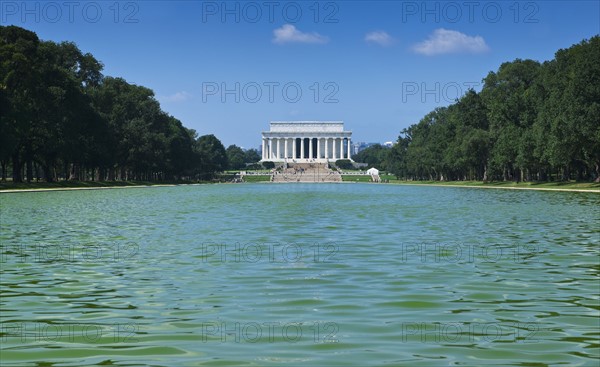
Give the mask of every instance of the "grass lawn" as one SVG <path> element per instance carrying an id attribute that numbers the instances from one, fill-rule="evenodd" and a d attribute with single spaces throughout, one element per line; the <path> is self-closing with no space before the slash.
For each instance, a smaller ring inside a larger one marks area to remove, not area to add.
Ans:
<path id="1" fill-rule="evenodd" d="M 342 181 L 345 182 L 372 182 L 371 180 L 371 176 L 365 175 L 343 175 L 342 173 Z"/>
<path id="2" fill-rule="evenodd" d="M 382 175 L 381 180 L 387 180 L 394 184 L 447 186 L 464 187 L 497 188 L 530 189 L 555 190 L 587 190 L 600 193 L 600 183 L 578 182 L 573 181 L 567 182 L 524 182 L 518 183 L 512 182 L 492 182 L 484 183 L 480 181 L 453 181 L 449 182 L 429 181 L 411 181 L 397 180 L 393 175 Z M 0 182 L 0 191 L 13 190 L 59 189 L 80 188 L 97 188 L 120 187 L 147 186 L 188 184 L 209 183 L 207 182 L 183 181 L 166 181 L 160 182 L 138 181 L 108 181 L 96 182 L 62 181 L 50 183 L 44 182 L 20 183 L 15 184 L 9 181 L 7 182 Z M 357 182 L 366 183 L 371 182 L 371 177 L 366 175 L 342 175 L 343 182 Z M 270 175 L 245 175 L 244 182 L 270 182 Z"/>
<path id="3" fill-rule="evenodd" d="M 600 192 L 600 183 L 580 182 L 571 181 L 567 182 L 522 182 L 518 183 L 510 181 L 506 182 L 490 182 L 484 183 L 480 181 L 453 181 L 449 182 L 429 181 L 407 181 L 392 179 L 390 179 L 390 183 L 420 185 L 456 186 L 484 187 L 495 188 L 493 187 L 502 188 L 533 189 L 548 189 L 583 190 L 591 190 Z"/>
<path id="4" fill-rule="evenodd" d="M 425 185 L 466 187 L 497 188 L 532 189 L 555 190 L 588 190 L 600 192 L 600 183 L 582 182 L 568 181 L 570 182 L 522 182 L 518 183 L 510 181 L 506 182 L 490 182 L 484 183 L 481 181 L 452 181 L 448 182 L 432 181 L 410 181 L 398 180 L 392 175 L 381 175 L 381 180 L 389 180 L 389 183 L 397 184 L 416 185 Z M 342 175 L 343 182 L 371 182 L 371 176 Z"/>
<path id="5" fill-rule="evenodd" d="M 371 177 L 370 175 L 343 175 L 342 173 L 342 180 L 345 182 L 372 182 Z M 380 179 L 382 180 L 397 181 L 394 175 L 380 175 Z"/>
<path id="6" fill-rule="evenodd" d="M 114 187 L 143 186 L 172 185 L 197 183 L 199 182 L 183 181 L 166 181 L 160 182 L 138 181 L 87 181 L 83 182 L 77 181 L 60 181 L 51 183 L 45 182 L 18 183 L 6 182 L 0 182 L 0 191 L 5 190 L 24 190 L 47 189 L 78 188 L 91 188 Z"/>
<path id="7" fill-rule="evenodd" d="M 244 182 L 270 182 L 271 175 L 247 175 L 243 177 Z"/>

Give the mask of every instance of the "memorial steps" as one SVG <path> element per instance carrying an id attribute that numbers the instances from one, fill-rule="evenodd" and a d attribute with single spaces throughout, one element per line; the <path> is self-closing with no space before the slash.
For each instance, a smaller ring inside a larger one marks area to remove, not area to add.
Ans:
<path id="1" fill-rule="evenodd" d="M 326 163 L 295 163 L 293 164 L 287 164 L 287 168 L 284 168 L 280 171 L 275 171 L 271 177 L 271 182 L 306 183 L 329 182 L 342 182 L 342 178 L 339 172 L 331 170 Z"/>

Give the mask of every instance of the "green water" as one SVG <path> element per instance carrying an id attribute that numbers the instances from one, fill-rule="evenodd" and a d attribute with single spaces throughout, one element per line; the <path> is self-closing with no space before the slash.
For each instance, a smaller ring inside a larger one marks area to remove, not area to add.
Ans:
<path id="1" fill-rule="evenodd" d="M 248 184 L 240 185 L 212 185 L 88 191 L 1 194 L 1 366 L 81 366 L 98 365 L 131 366 L 482 366 L 597 366 L 599 361 L 600 297 L 600 194 L 354 184 L 280 185 Z"/>

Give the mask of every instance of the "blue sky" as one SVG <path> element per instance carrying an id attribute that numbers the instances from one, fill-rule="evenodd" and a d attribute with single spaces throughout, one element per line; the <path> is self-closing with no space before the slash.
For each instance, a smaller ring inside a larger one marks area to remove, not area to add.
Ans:
<path id="1" fill-rule="evenodd" d="M 435 107 L 447 105 L 471 86 L 480 91 L 482 78 L 499 67 L 502 62 L 528 58 L 541 61 L 551 59 L 556 51 L 600 33 L 600 7 L 598 1 L 297 1 L 70 1 L 4 1 L 0 2 L 0 21 L 3 25 L 14 24 L 34 31 L 44 40 L 75 41 L 83 52 L 90 52 L 105 64 L 104 73 L 153 89 L 164 110 L 201 134 L 213 133 L 227 146 L 232 144 L 250 148 L 260 145 L 260 132 L 267 129 L 270 120 L 343 120 L 356 141 L 382 142 L 395 140 L 402 129 L 418 121 Z"/>

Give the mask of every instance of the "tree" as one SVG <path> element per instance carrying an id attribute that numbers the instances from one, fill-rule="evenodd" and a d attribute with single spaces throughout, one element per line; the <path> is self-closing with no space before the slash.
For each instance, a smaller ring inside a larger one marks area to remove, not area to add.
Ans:
<path id="1" fill-rule="evenodd" d="M 151 89 L 131 84 L 121 78 L 102 76 L 103 65 L 90 54 L 82 53 L 73 42 L 40 41 L 35 33 L 13 26 L 0 26 L 0 161 L 3 180 L 6 176 L 8 163 L 12 163 L 13 182 L 22 182 L 24 172 L 28 181 L 41 176 L 50 182 L 60 177 L 73 180 L 131 180 L 156 180 L 188 178 L 192 176 L 211 176 L 225 168 L 227 161 L 224 148 L 214 136 L 197 138 L 195 131 L 186 129 L 180 121 L 164 112 Z M 246 160 L 246 153 L 242 152 L 242 161 Z"/>
<path id="2" fill-rule="evenodd" d="M 212 135 L 198 137 L 194 130 L 186 129 L 180 121 L 164 112 L 151 89 L 129 83 L 123 79 L 102 75 L 103 64 L 88 53 L 84 53 L 72 42 L 56 42 L 40 40 L 35 33 L 15 26 L 0 26 L 0 164 L 2 181 L 11 173 L 14 182 L 43 178 L 50 182 L 60 178 L 76 180 L 158 180 L 192 178 L 209 179 L 229 166 L 237 170 L 261 159 L 255 149 L 244 151 L 233 144 L 226 151 L 220 141 Z M 557 52 L 554 59 L 543 63 L 519 59 L 502 64 L 497 71 L 488 73 L 481 93 L 470 90 L 452 105 L 431 111 L 418 122 L 403 130 L 391 149 L 376 145 L 363 150 L 352 158 L 408 179 L 450 180 L 476 179 L 481 180 L 548 180 L 555 179 L 600 180 L 600 62 L 600 35 Z M 274 167 L 273 162 L 263 162 L 264 167 Z M 337 161 L 346 168 L 349 162 Z"/>
<path id="3" fill-rule="evenodd" d="M 600 172 L 600 67 L 594 60 L 600 57 L 600 36 L 595 36 L 589 40 L 557 52 L 554 60 L 545 64 L 544 83 L 547 95 L 544 101 L 542 111 L 536 121 L 536 136 L 540 144 L 545 143 L 545 148 L 538 147 L 544 159 L 548 162 L 550 166 L 562 170 L 562 179 L 570 179 L 572 170 L 577 171 L 576 178 L 581 179 L 585 177 L 599 179 Z"/>
<path id="4" fill-rule="evenodd" d="M 389 148 L 383 146 L 379 144 L 375 144 L 362 150 L 356 154 L 352 157 L 354 161 L 361 163 L 366 163 L 370 166 L 377 167 L 381 169 L 385 169 L 384 164 L 386 160 Z"/>
<path id="5" fill-rule="evenodd" d="M 85 55 L 72 43 L 64 42 L 59 44 L 44 40 L 38 49 L 40 58 L 39 69 L 44 81 L 40 86 L 38 105 L 44 110 L 36 118 L 36 135 L 32 136 L 34 147 L 34 160 L 41 165 L 47 182 L 56 179 L 55 166 L 60 160 L 65 167 L 70 165 L 69 177 L 73 179 L 81 179 L 86 166 L 98 159 L 104 139 L 101 135 L 106 133 L 106 123 L 92 106 L 89 90 L 100 82 L 102 65 L 89 54 Z"/>
<path id="6" fill-rule="evenodd" d="M 30 31 L 14 26 L 0 26 L 0 84 L 3 94 L 4 103 L 8 102 L 8 108 L 2 112 L 0 119 L 2 132 L 7 134 L 3 137 L 5 147 L 1 150 L 3 161 L 10 155 L 12 163 L 13 182 L 22 182 L 23 156 L 30 160 L 32 156 L 32 138 L 34 134 L 34 121 L 39 111 L 39 98 L 36 94 L 39 84 L 42 80 L 37 67 L 39 57 L 38 50 L 40 42 L 36 34 Z"/>
<path id="7" fill-rule="evenodd" d="M 523 179 L 524 173 L 530 166 L 532 149 L 528 149 L 530 136 L 526 133 L 531 127 L 537 115 L 537 105 L 531 97 L 530 89 L 534 87 L 539 76 L 541 66 L 538 62 L 531 60 L 522 60 L 518 59 L 512 62 L 503 63 L 497 73 L 489 73 L 484 82 L 484 86 L 481 94 L 488 110 L 488 117 L 490 125 L 490 135 L 495 143 L 491 148 L 491 168 L 497 173 L 501 173 L 503 180 L 514 179 L 518 180 Z"/>
<path id="8" fill-rule="evenodd" d="M 246 159 L 246 153 L 239 147 L 235 145 L 230 145 L 226 151 L 228 162 L 228 168 L 236 170 L 241 169 L 245 167 Z"/>
<path id="9" fill-rule="evenodd" d="M 339 169 L 350 170 L 348 169 L 353 169 L 354 167 L 352 163 L 349 159 L 340 159 L 335 162 L 336 167 L 338 167 Z"/>
<path id="10" fill-rule="evenodd" d="M 382 163 L 398 177 L 409 179 L 452 180 L 474 179 L 483 180 L 552 180 L 552 173 L 560 179 L 600 179 L 600 63 L 595 62 L 600 56 L 600 35 L 589 40 L 557 52 L 554 60 L 543 63 L 531 60 L 518 60 L 503 63 L 496 72 L 490 72 L 484 80 L 484 87 L 480 93 L 470 90 L 454 104 L 430 112 L 419 121 L 403 131 L 396 144 Z M 356 160 L 375 162 L 377 156 L 369 151 L 355 157 Z"/>
<path id="11" fill-rule="evenodd" d="M 270 161 L 264 161 L 263 163 L 262 161 L 262 166 L 266 169 L 273 169 L 275 166 L 274 162 Z"/>
<path id="12" fill-rule="evenodd" d="M 214 177 L 216 173 L 224 171 L 227 167 L 227 154 L 223 145 L 214 135 L 210 134 L 199 137 L 196 142 L 194 148 L 198 155 L 199 159 L 197 170 L 198 176 L 202 179 L 209 179 Z"/>
<path id="13" fill-rule="evenodd" d="M 258 151 L 259 150 L 253 149 L 249 149 L 245 151 L 245 163 L 255 163 L 260 161 L 261 160 L 261 156 Z"/>
<path id="14" fill-rule="evenodd" d="M 407 154 L 408 148 L 411 142 L 410 128 L 402 130 L 395 145 L 394 144 L 386 158 L 385 164 L 389 172 L 395 175 L 397 179 L 405 178 L 406 180 L 409 176 L 409 173 L 407 165 Z"/>
<path id="15" fill-rule="evenodd" d="M 487 109 L 480 95 L 470 89 L 462 98 L 458 100 L 451 112 L 451 117 L 455 126 L 455 138 L 451 145 L 451 149 L 446 156 L 447 163 L 455 168 L 455 175 L 459 178 L 467 177 L 471 179 L 487 180 L 487 173 L 489 161 L 489 151 L 490 143 L 488 134 L 489 124 L 487 117 Z"/>
<path id="16" fill-rule="evenodd" d="M 9 118 L 11 105 L 8 99 L 6 88 L 0 88 L 0 111 L 5 111 L 0 114 L 0 155 L 1 177 L 1 181 L 6 181 L 7 175 L 7 168 L 17 144 L 15 133 L 11 126 Z"/>

